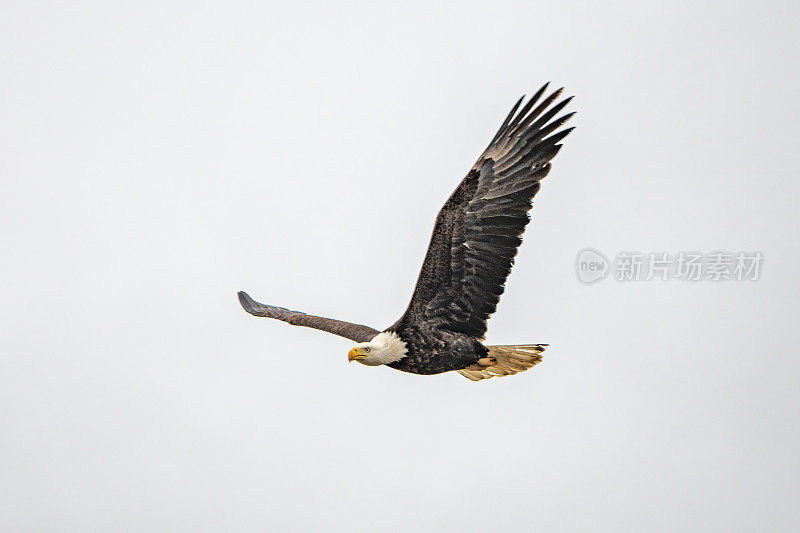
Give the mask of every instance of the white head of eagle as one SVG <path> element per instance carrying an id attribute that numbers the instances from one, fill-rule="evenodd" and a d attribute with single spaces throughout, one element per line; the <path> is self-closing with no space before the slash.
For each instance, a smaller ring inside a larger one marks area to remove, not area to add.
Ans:
<path id="1" fill-rule="evenodd" d="M 349 351 L 348 358 L 350 362 L 354 361 L 370 366 L 376 366 L 388 364 L 395 362 L 403 358 L 407 353 L 406 343 L 395 332 L 381 332 L 368 342 L 358 344 Z"/>

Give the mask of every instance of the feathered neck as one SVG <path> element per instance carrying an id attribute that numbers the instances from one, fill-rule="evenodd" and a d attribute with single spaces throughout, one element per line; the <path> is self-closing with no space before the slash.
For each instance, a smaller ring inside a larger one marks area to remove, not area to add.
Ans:
<path id="1" fill-rule="evenodd" d="M 379 351 L 373 361 L 377 364 L 389 364 L 404 358 L 408 351 L 405 343 L 396 332 L 381 332 L 372 339 L 368 344 Z"/>

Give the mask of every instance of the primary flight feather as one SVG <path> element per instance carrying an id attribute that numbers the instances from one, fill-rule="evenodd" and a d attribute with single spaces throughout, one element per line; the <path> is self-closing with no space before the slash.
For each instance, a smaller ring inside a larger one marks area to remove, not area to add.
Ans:
<path id="1" fill-rule="evenodd" d="M 554 118 L 572 99 L 567 98 L 554 105 L 563 90 L 559 89 L 540 101 L 547 88 L 546 84 L 521 107 L 524 97 L 517 101 L 486 149 L 441 209 L 437 217 L 431 240 L 410 304 L 401 318 L 383 332 L 367 326 L 316 316 L 256 302 L 244 292 L 237 293 L 243 308 L 252 315 L 271 318 L 332 333 L 358 342 L 347 355 L 349 360 L 372 366 L 386 365 L 399 370 L 419 374 L 436 374 L 448 371 L 457 371 L 471 380 L 514 374 L 540 363 L 545 344 L 490 346 L 482 344 L 489 317 L 495 310 L 529 218 L 533 198 L 539 190 L 541 180 L 549 173 L 551 160 L 561 148 L 561 142 L 573 128 L 559 129 L 574 113 Z"/>

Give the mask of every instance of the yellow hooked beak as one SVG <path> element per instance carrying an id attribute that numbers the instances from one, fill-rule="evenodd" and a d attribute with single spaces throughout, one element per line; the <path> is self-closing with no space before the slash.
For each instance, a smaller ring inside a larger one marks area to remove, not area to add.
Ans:
<path id="1" fill-rule="evenodd" d="M 359 353 L 357 347 L 353 347 L 348 353 L 348 361 L 351 362 L 359 358 L 364 357 L 364 356 Z"/>

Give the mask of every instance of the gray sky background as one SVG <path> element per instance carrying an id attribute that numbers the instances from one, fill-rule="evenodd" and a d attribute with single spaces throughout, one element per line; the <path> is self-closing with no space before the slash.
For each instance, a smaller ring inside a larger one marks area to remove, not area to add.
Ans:
<path id="1" fill-rule="evenodd" d="M 0 527 L 6 531 L 324 530 L 519 531 L 790 531 L 799 527 L 800 416 L 797 303 L 800 286 L 798 242 L 798 9 L 789 2 L 531 3 L 313 3 L 147 2 L 124 8 L 117 3 L 3 2 L 0 6 L 0 244 Z M 455 374 L 424 377 L 346 363 L 351 341 L 246 315 L 234 296 L 242 288 L 261 301 L 385 328 L 406 309 L 437 211 L 484 147 L 516 98 L 550 80 L 574 94 L 575 126 L 535 202 L 532 223 L 488 336 L 489 343 L 548 342 L 544 364 L 519 376 L 473 383 Z M 573 268 L 576 254 L 587 245 L 605 252 L 761 251 L 766 259 L 758 282 L 657 282 L 580 284 Z"/>

